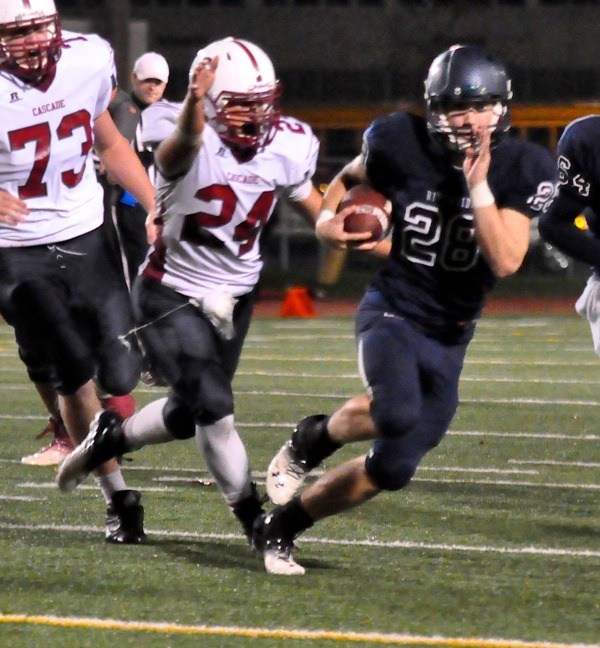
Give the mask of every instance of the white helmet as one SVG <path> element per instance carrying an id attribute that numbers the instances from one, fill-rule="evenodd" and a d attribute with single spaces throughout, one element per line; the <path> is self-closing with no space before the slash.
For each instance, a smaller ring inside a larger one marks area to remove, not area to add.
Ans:
<path id="1" fill-rule="evenodd" d="M 230 37 L 212 43 L 198 51 L 190 69 L 190 79 L 198 65 L 203 61 L 208 61 L 218 56 L 218 64 L 214 82 L 207 94 L 204 105 L 207 119 L 227 145 L 246 156 L 253 155 L 271 141 L 275 133 L 274 128 L 279 118 L 278 100 L 280 92 L 280 85 L 276 78 L 272 62 L 266 53 L 256 45 L 248 41 Z"/>
<path id="2" fill-rule="evenodd" d="M 55 5 L 54 0 L 0 0 L 0 67 L 26 80 L 40 80 L 54 68 L 60 56 L 63 44 L 58 15 Z M 12 40 L 24 35 L 22 31 L 29 29 L 45 33 L 45 40 L 34 47 L 11 43 Z"/>

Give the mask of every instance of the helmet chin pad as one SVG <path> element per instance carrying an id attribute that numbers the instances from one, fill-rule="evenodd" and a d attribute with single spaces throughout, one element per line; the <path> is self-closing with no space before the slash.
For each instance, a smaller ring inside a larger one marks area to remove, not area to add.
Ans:
<path id="1" fill-rule="evenodd" d="M 61 55 L 63 42 L 57 13 L 53 15 L 1 24 L 0 30 L 0 58 L 3 68 L 18 77 L 26 81 L 40 81 L 54 69 Z M 10 41 L 29 31 L 33 30 L 45 33 L 45 40 L 35 44 L 15 43 Z"/>

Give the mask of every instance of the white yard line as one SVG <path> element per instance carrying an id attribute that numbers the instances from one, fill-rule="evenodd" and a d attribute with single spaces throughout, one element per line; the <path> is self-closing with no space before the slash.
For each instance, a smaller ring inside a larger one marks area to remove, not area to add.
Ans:
<path id="1" fill-rule="evenodd" d="M 527 465 L 535 465 L 559 467 L 572 467 L 595 468 L 600 468 L 600 462 L 588 462 L 566 461 L 542 460 L 527 460 L 509 459 L 508 462 L 512 464 Z"/>
<path id="2" fill-rule="evenodd" d="M 431 551 L 481 553 L 508 555 L 554 556 L 581 558 L 600 558 L 600 550 L 592 550 L 580 548 L 561 548 L 529 546 L 523 547 L 476 545 L 467 545 L 405 541 L 382 541 L 371 539 L 339 539 L 311 536 L 302 536 L 301 544 L 316 544 L 340 546 L 354 546 L 389 549 L 424 550 Z M 34 524 L 17 524 L 0 522 L 0 530 L 47 531 L 104 533 L 104 527 L 80 525 Z M 146 529 L 147 534 L 163 537 L 199 540 L 241 540 L 248 542 L 244 534 L 238 534 L 205 533 L 154 529 Z"/>
<path id="3" fill-rule="evenodd" d="M 53 490 L 57 490 L 56 482 L 21 482 L 16 485 L 17 488 L 30 489 Z M 167 492 L 172 493 L 178 492 L 178 489 L 166 487 L 142 487 L 137 489 L 143 492 L 152 492 L 163 493 Z M 78 490 L 87 491 L 93 491 L 99 494 L 101 493 L 97 485 L 87 485 L 83 484 L 78 486 Z"/>
<path id="4" fill-rule="evenodd" d="M 578 359 L 571 361 L 533 360 L 530 361 L 521 359 L 491 358 L 487 359 L 481 358 L 467 358 L 464 363 L 477 365 L 481 364 L 507 366 L 515 365 L 524 366 L 554 366 L 559 367 L 572 366 L 579 367 L 584 366 L 599 367 L 600 361 L 596 359 L 587 361 Z M 301 362 L 305 363 L 322 362 L 334 363 L 347 362 L 356 363 L 356 357 L 334 356 L 297 356 L 299 355 L 281 357 L 281 355 L 260 355 L 242 354 L 242 361 L 259 361 L 264 362 L 271 361 L 279 363 L 284 362 Z"/>
<path id="5" fill-rule="evenodd" d="M 511 404 L 534 405 L 549 405 L 595 407 L 600 406 L 600 401 L 592 400 L 568 399 L 553 399 L 517 397 L 510 398 L 460 398 L 460 404 Z M 354 392 L 333 393 L 311 392 L 299 392 L 283 390 L 254 390 L 236 389 L 235 394 L 239 396 L 255 396 L 297 398 L 340 399 L 347 399 L 353 396 Z M 22 391 L 31 389 L 31 385 L 19 384 L 2 385 L 2 389 L 10 391 Z M 136 393 L 149 394 L 162 393 L 166 390 L 160 388 L 146 388 L 137 388 Z"/>
<path id="6" fill-rule="evenodd" d="M 575 359 L 571 361 L 537 360 L 533 360 L 498 358 L 468 358 L 464 361 L 466 365 L 486 365 L 509 366 L 513 365 L 526 366 L 555 367 L 600 367 L 600 361 L 596 359 L 588 360 Z M 278 363 L 285 362 L 320 363 L 351 363 L 355 364 L 357 361 L 355 356 L 330 355 L 317 357 L 313 356 L 287 356 L 262 354 L 258 355 L 252 354 L 242 354 L 242 362 L 247 361 L 274 362 Z M 0 357 L 10 357 L 16 360 L 17 358 L 14 352 L 0 352 Z"/>
<path id="7" fill-rule="evenodd" d="M 503 486 L 537 488 L 579 490 L 589 490 L 593 491 L 600 490 L 600 483 L 548 482 L 517 481 L 509 480 L 500 480 L 441 478 L 413 477 L 412 483 L 431 483 L 494 486 Z M 56 484 L 52 482 L 22 482 L 17 484 L 17 488 L 36 489 L 56 489 Z M 206 485 L 215 483 L 210 476 L 204 477 L 207 472 L 200 468 L 190 473 L 195 474 L 199 477 L 190 479 L 187 481 L 200 482 Z M 152 487 L 142 487 L 138 490 L 153 492 L 177 492 L 173 489 Z M 172 468 L 153 468 L 157 471 L 177 474 L 181 470 Z M 263 471 L 252 471 L 253 477 L 265 479 L 267 473 Z M 83 490 L 97 490 L 96 486 L 88 485 L 78 487 Z M 312 473 L 313 478 L 322 474 L 316 471 Z M 124 473 L 128 470 L 128 466 L 122 466 Z"/>
<path id="8" fill-rule="evenodd" d="M 15 496 L 0 494 L 0 501 L 11 501 L 30 502 L 45 501 L 48 499 L 45 497 L 17 496 Z"/>
<path id="9" fill-rule="evenodd" d="M 588 441 L 600 441 L 600 435 L 592 434 L 568 434 L 536 432 L 497 431 L 475 430 L 452 430 L 447 433 L 454 436 L 462 436 L 512 438 L 523 438 L 557 440 Z M 296 422 L 265 422 L 236 422 L 236 427 L 243 429 L 262 429 L 269 430 L 276 429 L 291 430 L 296 424 Z M 0 414 L 0 420 L 33 420 L 46 421 L 49 417 L 42 415 L 32 415 Z M 13 460 L 0 459 L 0 462 L 13 462 Z M 14 463 L 21 463 L 19 460 Z"/>
<path id="10" fill-rule="evenodd" d="M 479 383 L 503 383 L 565 385 L 600 385 L 600 380 L 580 378 L 566 379 L 547 377 L 542 378 L 504 377 L 470 376 L 463 375 L 460 382 Z M 236 376 L 251 377 L 256 376 L 274 378 L 299 378 L 320 379 L 339 380 L 337 379 L 360 380 L 359 372 L 345 373 L 315 373 L 292 371 L 241 370 L 236 372 Z M 16 369 L 1 367 L 0 373 L 13 373 Z M 135 391 L 142 391 L 144 387 L 140 387 Z"/>

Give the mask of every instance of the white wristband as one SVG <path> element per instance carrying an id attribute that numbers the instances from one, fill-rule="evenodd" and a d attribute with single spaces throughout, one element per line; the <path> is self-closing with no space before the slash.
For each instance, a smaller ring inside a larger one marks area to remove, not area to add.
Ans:
<path id="1" fill-rule="evenodd" d="M 180 140 L 187 145 L 191 146 L 198 147 L 202 144 L 202 134 L 194 134 L 183 130 L 177 125 L 176 130 L 177 134 Z"/>
<path id="2" fill-rule="evenodd" d="M 486 180 L 476 185 L 470 189 L 471 204 L 473 208 L 479 208 L 491 206 L 495 203 L 495 199 L 489 187 L 489 186 Z"/>
<path id="3" fill-rule="evenodd" d="M 316 226 L 323 224 L 333 219 L 335 215 L 335 214 L 332 210 L 328 209 L 323 209 L 320 213 L 316 222 Z"/>

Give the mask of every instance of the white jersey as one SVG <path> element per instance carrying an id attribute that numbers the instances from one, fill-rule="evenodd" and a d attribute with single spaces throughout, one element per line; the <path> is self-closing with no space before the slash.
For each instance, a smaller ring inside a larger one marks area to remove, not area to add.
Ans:
<path id="1" fill-rule="evenodd" d="M 180 178 L 170 181 L 157 174 L 157 194 L 163 225 L 159 238 L 151 250 L 141 274 L 157 279 L 181 294 L 192 297 L 201 297 L 218 287 L 236 297 L 252 290 L 258 280 L 262 265 L 259 246 L 260 236 L 279 198 L 285 193 L 294 201 L 304 200 L 310 194 L 319 145 L 309 126 L 297 120 L 286 117 L 280 120 L 274 139 L 248 162 L 240 163 L 210 125 L 206 125 L 203 134 L 203 143 L 190 170 Z"/>
<path id="2" fill-rule="evenodd" d="M 171 135 L 175 128 L 177 117 L 181 109 L 182 103 L 171 102 L 166 100 L 160 100 L 148 106 L 142 111 L 136 133 L 137 150 L 153 153 L 156 149 L 159 143 Z M 153 184 L 156 184 L 156 167 L 152 163 L 147 169 L 148 174 Z"/>
<path id="3" fill-rule="evenodd" d="M 113 52 L 109 44 L 96 35 L 83 35 L 63 31 L 64 45 L 54 78 L 38 86 L 30 85 L 5 72 L 0 73 L 0 104 L 2 108 L 2 128 L 0 132 L 0 188 L 25 201 L 30 212 L 25 221 L 12 227 L 0 222 L 0 247 L 30 246 L 64 241 L 88 232 L 100 226 L 103 220 L 102 189 L 97 181 L 93 166 L 92 155 L 94 121 L 108 106 L 115 75 Z"/>
<path id="4" fill-rule="evenodd" d="M 164 100 L 160 100 L 145 108 L 141 117 L 139 138 L 142 146 L 154 148 L 156 144 L 162 141 L 171 135 L 175 129 L 177 118 L 183 104 Z"/>

